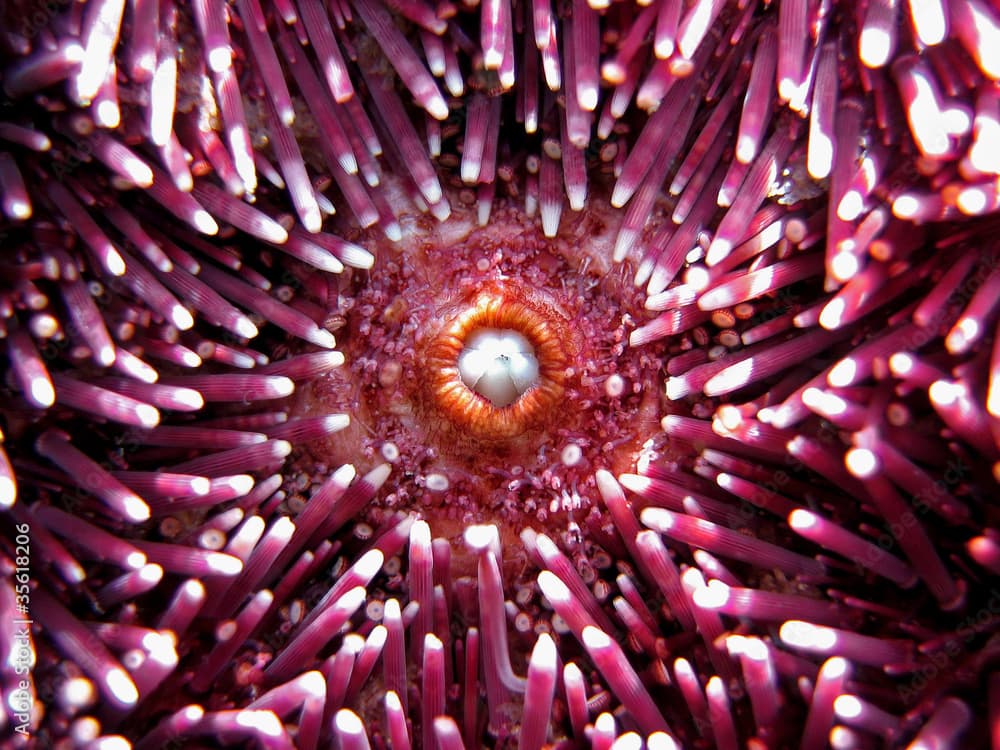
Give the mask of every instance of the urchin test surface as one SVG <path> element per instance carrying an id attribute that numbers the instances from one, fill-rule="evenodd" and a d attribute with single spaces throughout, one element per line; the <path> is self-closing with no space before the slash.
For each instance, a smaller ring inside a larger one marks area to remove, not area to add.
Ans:
<path id="1" fill-rule="evenodd" d="M 455 199 L 451 218 L 442 224 L 410 211 L 402 214 L 403 240 L 395 245 L 370 232 L 355 238 L 375 253 L 379 260 L 372 272 L 355 274 L 341 283 L 338 311 L 345 323 L 337 335 L 348 365 L 300 390 L 295 409 L 304 413 L 351 412 L 352 427 L 311 450 L 307 459 L 334 466 L 349 460 L 361 469 L 389 459 L 406 478 L 379 502 L 383 510 L 437 508 L 431 522 L 442 525 L 503 521 L 519 526 L 544 521 L 560 513 L 584 514 L 596 492 L 592 487 L 594 470 L 631 471 L 639 455 L 655 440 L 663 440 L 657 424 L 662 412 L 662 352 L 655 347 L 628 348 L 628 335 L 642 319 L 643 296 L 634 288 L 629 264 L 612 266 L 610 258 L 620 219 L 605 201 L 592 200 L 588 208 L 564 222 L 556 238 L 544 238 L 539 221 L 511 201 L 495 207 L 487 227 L 477 226 L 474 207 Z M 496 442 L 463 439 L 423 395 L 429 374 L 422 352 L 427 338 L 479 291 L 517 286 L 535 290 L 551 299 L 574 337 L 564 400 L 520 436 Z"/>

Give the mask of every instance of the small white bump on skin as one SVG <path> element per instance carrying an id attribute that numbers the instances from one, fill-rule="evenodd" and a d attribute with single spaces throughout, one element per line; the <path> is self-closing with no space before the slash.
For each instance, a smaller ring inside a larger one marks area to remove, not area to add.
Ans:
<path id="1" fill-rule="evenodd" d="M 569 444 L 563 448 L 560 458 L 562 463 L 566 466 L 574 466 L 580 462 L 582 458 L 582 450 L 578 444 Z"/>
<path id="2" fill-rule="evenodd" d="M 617 374 L 611 374 L 605 382 L 605 392 L 608 397 L 613 398 L 619 397 L 624 393 L 626 384 L 624 378 Z"/>
<path id="3" fill-rule="evenodd" d="M 513 403 L 528 390 L 537 384 L 539 379 L 539 366 L 532 344 L 521 334 L 512 330 L 490 329 L 484 328 L 475 331 L 470 335 L 463 350 L 458 359 L 458 367 L 463 383 L 472 390 L 487 399 L 498 408 L 503 408 Z"/>
<path id="4" fill-rule="evenodd" d="M 427 489 L 433 492 L 444 492 L 449 488 L 450 484 L 448 479 L 444 474 L 436 473 L 426 475 L 425 480 L 425 485 Z"/>

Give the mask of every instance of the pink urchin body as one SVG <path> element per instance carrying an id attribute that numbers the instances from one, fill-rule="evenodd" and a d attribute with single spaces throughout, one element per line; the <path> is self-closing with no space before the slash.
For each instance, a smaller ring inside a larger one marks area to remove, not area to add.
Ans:
<path id="1" fill-rule="evenodd" d="M 581 214 L 574 230 L 546 240 L 536 223 L 512 202 L 494 207 L 489 225 L 478 227 L 473 207 L 458 201 L 451 217 L 442 225 L 404 212 L 401 217 L 407 252 L 371 233 L 356 239 L 384 259 L 382 271 L 342 281 L 337 299 L 346 324 L 337 333 L 350 364 L 315 382 L 297 397 L 296 409 L 305 414 L 321 411 L 348 411 L 356 416 L 352 427 L 325 446 L 309 447 L 310 457 L 332 464 L 348 460 L 367 466 L 386 460 L 405 468 L 410 481 L 398 484 L 385 505 L 394 510 L 415 508 L 444 524 L 499 522 L 517 529 L 539 523 L 557 527 L 567 515 L 582 519 L 593 510 L 593 472 L 600 467 L 617 472 L 633 464 L 644 448 L 653 453 L 662 405 L 656 384 L 660 366 L 656 348 L 630 349 L 626 342 L 642 313 L 642 298 L 624 273 L 608 271 L 617 218 L 597 207 Z M 435 377 L 427 360 L 428 347 L 438 333 L 482 294 L 506 306 L 526 294 L 534 297 L 539 317 L 557 329 L 566 359 L 559 363 L 565 387 L 556 403 L 546 403 L 517 434 L 479 438 L 427 392 Z"/>

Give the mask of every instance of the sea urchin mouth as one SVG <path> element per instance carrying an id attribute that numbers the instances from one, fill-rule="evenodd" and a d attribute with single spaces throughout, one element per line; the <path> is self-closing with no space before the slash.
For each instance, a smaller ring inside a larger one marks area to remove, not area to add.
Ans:
<path id="1" fill-rule="evenodd" d="M 529 340 L 517 331 L 512 329 L 479 328 L 470 333 L 458 358 L 458 367 L 462 381 L 467 387 L 486 399 L 495 407 L 502 408 L 517 402 L 523 395 L 539 384 L 539 367 L 534 348 Z"/>
<path id="2" fill-rule="evenodd" d="M 580 344 L 571 326 L 569 317 L 547 293 L 510 281 L 498 281 L 489 284 L 460 306 L 455 315 L 444 322 L 441 328 L 429 337 L 423 352 L 428 374 L 425 383 L 431 405 L 451 427 L 476 439 L 494 443 L 517 437 L 552 415 L 564 393 L 567 382 L 574 372 L 571 363 L 580 350 Z M 538 366 L 537 382 L 508 404 L 497 404 L 465 383 L 460 361 L 473 337 L 485 330 L 491 329 L 521 334 L 531 347 Z"/>
<path id="3" fill-rule="evenodd" d="M 344 320 L 337 337 L 349 364 L 302 388 L 295 408 L 301 415 L 344 411 L 355 415 L 352 425 L 325 449 L 309 448 L 310 456 L 329 466 L 348 460 L 366 470 L 381 460 L 407 467 L 409 477 L 387 499 L 387 509 L 444 507 L 466 522 L 513 521 L 515 527 L 547 522 L 552 513 L 584 507 L 595 468 L 632 472 L 643 445 L 658 435 L 663 397 L 658 382 L 662 367 L 658 345 L 635 349 L 626 345 L 642 314 L 643 293 L 633 286 L 628 264 L 607 273 L 619 219 L 597 203 L 580 214 L 578 224 L 546 238 L 530 215 L 510 201 L 498 205 L 488 226 L 479 226 L 475 204 L 451 194 L 452 216 L 443 223 L 429 223 L 404 206 L 396 206 L 405 236 L 397 246 L 370 232 L 351 237 L 380 258 L 380 274 L 358 274 L 338 290 L 338 313 Z M 522 338 L 538 364 L 537 380 L 508 404 L 496 404 L 463 382 L 462 353 L 480 331 L 507 330 Z"/>

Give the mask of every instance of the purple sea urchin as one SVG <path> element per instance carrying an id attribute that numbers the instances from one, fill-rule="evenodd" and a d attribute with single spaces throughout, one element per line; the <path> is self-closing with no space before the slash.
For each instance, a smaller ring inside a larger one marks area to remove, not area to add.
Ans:
<path id="1" fill-rule="evenodd" d="M 13 747 L 544 747 L 1000 747 L 999 621 L 1000 527 L 992 500 L 1000 470 L 995 219 L 1000 146 L 1000 9 L 984 0 L 836 3 L 827 0 L 473 3 L 112 0 L 66 3 L 3 3 L 0 133 L 0 322 L 8 364 L 0 450 L 2 727 Z M 507 406 L 488 405 L 456 375 L 461 341 L 477 327 L 521 330 L 538 355 L 542 383 Z"/>

